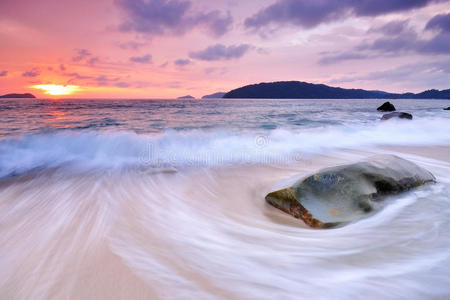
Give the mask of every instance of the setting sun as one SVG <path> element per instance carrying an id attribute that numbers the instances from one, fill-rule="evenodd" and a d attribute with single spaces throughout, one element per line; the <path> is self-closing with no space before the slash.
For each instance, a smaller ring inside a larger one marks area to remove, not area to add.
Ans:
<path id="1" fill-rule="evenodd" d="M 74 85 L 68 85 L 64 86 L 62 85 L 48 84 L 46 85 L 37 85 L 31 86 L 32 88 L 44 90 L 45 94 L 58 96 L 56 95 L 69 95 L 80 90 L 80 86 Z"/>

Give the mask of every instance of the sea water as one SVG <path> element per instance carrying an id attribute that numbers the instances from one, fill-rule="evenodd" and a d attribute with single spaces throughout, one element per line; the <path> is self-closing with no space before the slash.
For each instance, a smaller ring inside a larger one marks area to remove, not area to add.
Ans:
<path id="1" fill-rule="evenodd" d="M 320 299 L 445 299 L 450 297 L 450 133 L 450 113 L 441 109 L 449 104 L 443 100 L 392 100 L 398 110 L 413 113 L 414 121 L 396 120 L 382 122 L 376 108 L 385 100 L 225 100 L 84 100 L 7 99 L 0 102 L 0 299 Z M 354 162 L 381 153 L 396 154 L 429 169 L 437 177 L 437 182 L 391 198 L 383 211 L 367 219 L 331 230 L 315 230 L 265 203 L 264 196 L 279 182 L 295 176 L 300 177 L 325 167 Z"/>

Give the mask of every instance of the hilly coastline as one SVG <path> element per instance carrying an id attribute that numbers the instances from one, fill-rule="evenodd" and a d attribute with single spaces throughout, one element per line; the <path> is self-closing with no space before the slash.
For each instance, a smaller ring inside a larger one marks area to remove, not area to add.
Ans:
<path id="1" fill-rule="evenodd" d="M 249 85 L 235 89 L 225 94 L 222 98 L 255 98 L 278 99 L 450 99 L 450 89 L 444 90 L 429 90 L 419 93 L 392 93 L 381 91 L 374 91 L 359 89 L 348 89 L 328 86 L 323 84 L 315 84 L 297 81 L 284 81 L 280 82 L 262 83 Z"/>
<path id="2" fill-rule="evenodd" d="M 15 93 L 9 93 L 11 94 L 0 95 L 0 98 L 36 98 L 33 94 L 29 93 L 21 93 L 23 94 Z"/>
<path id="3" fill-rule="evenodd" d="M 223 96 L 227 93 L 225 92 L 217 92 L 215 93 L 203 96 L 202 99 L 214 99 L 223 98 Z"/>
<path id="4" fill-rule="evenodd" d="M 194 99 L 196 98 L 190 95 L 186 95 L 184 96 L 183 96 L 176 98 L 180 100 L 185 99 Z"/>

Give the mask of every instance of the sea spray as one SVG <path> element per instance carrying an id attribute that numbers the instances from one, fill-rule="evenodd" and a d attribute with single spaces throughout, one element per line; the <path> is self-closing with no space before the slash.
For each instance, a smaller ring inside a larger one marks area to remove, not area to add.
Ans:
<path id="1" fill-rule="evenodd" d="M 450 136 L 447 129 L 450 124 L 450 119 L 433 119 L 410 122 L 388 122 L 350 127 L 346 126 L 329 126 L 291 131 L 279 129 L 267 132 L 244 132 L 240 133 L 224 130 L 195 130 L 178 132 L 171 130 L 164 133 L 152 135 L 139 135 L 129 132 L 67 131 L 60 133 L 27 134 L 16 138 L 5 138 L 0 140 L 0 177 L 15 174 L 21 174 L 39 168 L 51 168 L 65 165 L 77 169 L 88 169 L 97 168 L 118 169 L 126 167 L 138 167 L 167 168 L 222 166 L 233 164 L 262 164 L 283 165 L 298 161 L 307 161 L 309 155 L 322 153 L 332 150 L 348 148 L 356 149 L 365 147 L 393 145 L 428 146 L 446 144 L 450 142 Z"/>

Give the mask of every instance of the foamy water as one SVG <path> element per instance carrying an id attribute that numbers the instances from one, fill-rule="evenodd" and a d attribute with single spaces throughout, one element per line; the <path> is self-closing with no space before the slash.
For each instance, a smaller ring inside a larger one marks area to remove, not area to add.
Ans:
<path id="1" fill-rule="evenodd" d="M 278 120 L 276 128 L 266 128 L 261 125 L 238 132 L 240 121 L 236 116 L 234 126 L 204 129 L 193 121 L 184 125 L 197 128 L 138 133 L 130 127 L 80 130 L 73 128 L 48 132 L 43 126 L 18 130 L 20 134 L 7 134 L 0 142 L 0 299 L 297 299 L 301 298 L 324 299 L 444 299 L 450 297 L 450 161 L 448 155 L 450 147 L 449 118 L 436 109 L 442 102 L 430 102 L 431 108 L 411 122 L 377 122 L 368 111 L 366 120 L 355 122 L 355 114 L 342 116 L 337 124 L 324 124 L 293 127 Z M 437 182 L 388 199 L 391 203 L 381 212 L 367 219 L 333 230 L 315 230 L 308 228 L 300 221 L 266 204 L 263 198 L 277 182 L 329 166 L 357 161 L 378 153 L 391 153 L 413 161 L 431 171 L 437 177 Z M 256 103 L 260 110 L 271 105 Z M 333 116 L 334 108 L 324 114 Z"/>

